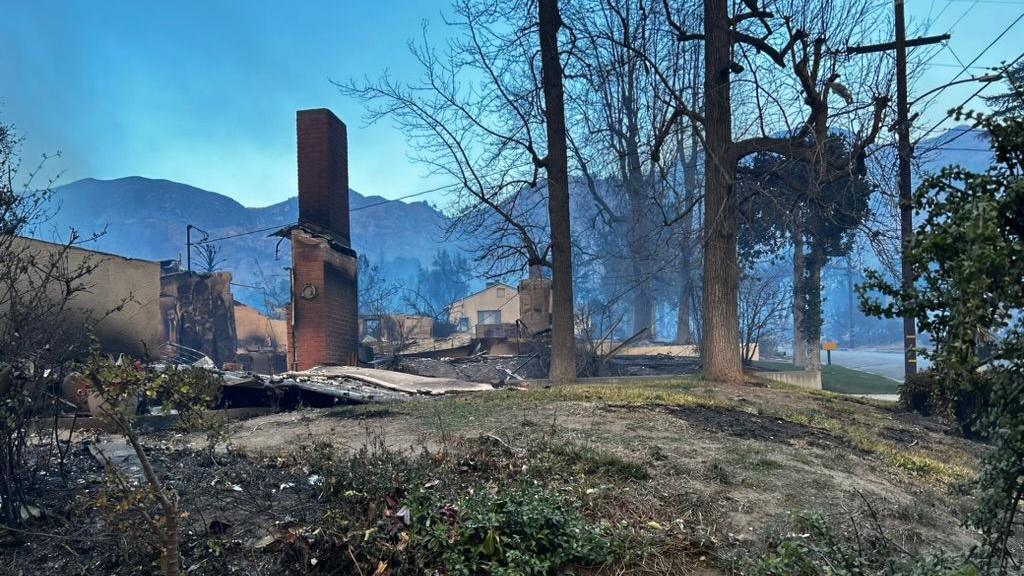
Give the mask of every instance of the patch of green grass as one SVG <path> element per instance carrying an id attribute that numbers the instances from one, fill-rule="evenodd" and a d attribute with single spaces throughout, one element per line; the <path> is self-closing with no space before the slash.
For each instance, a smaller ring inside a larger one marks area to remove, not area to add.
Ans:
<path id="1" fill-rule="evenodd" d="M 576 472 L 588 476 L 599 476 L 615 481 L 644 481 L 650 479 L 650 474 L 642 464 L 627 460 L 611 452 L 572 442 L 551 440 L 541 447 L 543 451 L 532 458 L 534 468 L 545 468 Z M 535 470 L 534 475 L 541 475 L 542 470 Z"/>
<path id="2" fill-rule="evenodd" d="M 906 450 L 876 436 L 870 430 L 855 426 L 847 426 L 837 420 L 816 414 L 790 414 L 779 417 L 796 423 L 825 430 L 838 437 L 845 439 L 855 448 L 863 452 L 871 454 L 886 464 L 907 473 L 933 480 L 952 486 L 959 485 L 971 478 L 973 474 L 970 469 L 957 463 L 942 461 L 914 450 Z"/>
<path id="3" fill-rule="evenodd" d="M 727 403 L 717 399 L 698 395 L 690 391 L 697 383 L 693 381 L 673 381 L 666 383 L 610 384 L 577 384 L 553 387 L 549 389 L 529 391 L 530 397 L 539 400 L 560 401 L 598 402 L 610 405 L 625 406 L 657 406 L 686 407 L 697 406 L 713 408 L 728 407 Z"/>
<path id="4" fill-rule="evenodd" d="M 822 385 L 825 390 L 845 394 L 898 394 L 900 383 L 885 377 L 855 370 L 837 365 L 824 365 L 822 369 Z"/>
<path id="5" fill-rule="evenodd" d="M 900 382 L 878 375 L 860 371 L 833 364 L 834 365 L 822 365 L 822 385 L 824 390 L 844 394 L 895 394 L 899 393 Z M 799 369 L 790 363 L 769 361 L 757 361 L 752 364 L 753 369 L 765 371 L 793 371 Z"/>

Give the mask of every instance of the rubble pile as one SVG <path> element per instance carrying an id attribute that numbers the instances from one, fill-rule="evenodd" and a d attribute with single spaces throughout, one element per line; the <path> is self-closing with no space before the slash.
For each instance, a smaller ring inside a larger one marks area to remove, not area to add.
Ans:
<path id="1" fill-rule="evenodd" d="M 657 355 L 653 356 L 616 356 L 607 360 L 607 371 L 609 376 L 668 376 L 697 374 L 701 371 L 702 365 L 699 358 L 673 356 L 669 355 Z"/>
<path id="2" fill-rule="evenodd" d="M 408 356 L 398 357 L 394 369 L 406 373 L 429 377 L 458 379 L 470 382 L 485 383 L 497 386 L 508 386 L 524 380 L 543 379 L 547 377 L 547 370 L 537 355 L 525 356 L 495 356 L 478 355 L 469 357 L 449 358 L 427 358 Z"/>
<path id="3" fill-rule="evenodd" d="M 290 391 L 323 397 L 335 403 L 358 403 L 400 401 L 422 396 L 433 396 L 451 393 L 492 390 L 490 385 L 465 381 L 455 378 L 428 377 L 393 371 L 349 366 L 323 366 L 300 372 L 292 372 L 271 376 L 237 372 L 224 373 L 225 390 L 251 390 L 271 393 L 279 396 Z"/>

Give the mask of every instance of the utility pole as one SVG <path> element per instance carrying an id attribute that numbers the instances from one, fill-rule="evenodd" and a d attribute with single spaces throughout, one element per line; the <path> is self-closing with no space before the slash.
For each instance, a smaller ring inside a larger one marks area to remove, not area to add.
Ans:
<path id="1" fill-rule="evenodd" d="M 948 34 L 907 40 L 905 26 L 904 0 L 894 0 L 895 16 L 895 42 L 847 48 L 848 53 L 860 54 L 895 50 L 897 91 L 897 118 L 895 126 L 898 142 L 898 184 L 900 212 L 901 250 L 901 283 L 905 291 L 913 286 L 914 281 L 907 250 L 913 231 L 912 183 L 911 164 L 913 151 L 910 140 L 910 126 L 911 122 L 909 110 L 907 78 L 907 48 L 939 43 L 950 39 Z M 903 317 L 903 334 L 905 379 L 917 373 L 916 336 L 916 326 L 913 317 L 908 314 Z"/>
<path id="2" fill-rule="evenodd" d="M 194 226 L 189 223 L 186 228 L 187 267 L 187 270 L 190 274 L 192 269 L 191 262 L 191 250 L 192 246 L 191 237 L 191 232 Z"/>
<path id="3" fill-rule="evenodd" d="M 897 77 L 897 120 L 899 197 L 901 241 L 901 280 L 904 293 L 912 289 L 914 280 L 907 252 L 913 229 L 912 189 L 910 127 L 907 79 L 907 58 L 904 7 L 904 0 L 895 0 L 896 73 Z M 903 316 L 903 325 L 905 380 L 917 373 L 916 342 L 916 327 L 914 318 L 909 314 Z"/>

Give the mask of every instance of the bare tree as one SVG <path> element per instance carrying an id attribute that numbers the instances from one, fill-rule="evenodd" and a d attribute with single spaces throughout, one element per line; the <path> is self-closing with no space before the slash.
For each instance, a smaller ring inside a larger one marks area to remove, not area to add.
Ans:
<path id="1" fill-rule="evenodd" d="M 453 177 L 460 185 L 454 212 L 454 224 L 487 240 L 477 258 L 492 277 L 550 266 L 553 273 L 553 352 L 551 376 L 559 381 L 574 377 L 573 299 L 567 165 L 565 145 L 560 31 L 562 22 L 557 5 L 529 0 L 459 0 L 455 6 L 455 19 L 447 23 L 457 34 L 443 55 L 425 42 L 410 47 L 424 70 L 424 81 L 407 87 L 385 76 L 376 82 L 349 82 L 338 86 L 344 93 L 358 97 L 368 104 L 370 121 L 390 118 L 415 142 L 415 157 L 436 172 Z M 537 213 L 538 195 L 547 195 L 547 217 Z"/>
<path id="2" fill-rule="evenodd" d="M 215 243 L 207 242 L 203 242 L 196 245 L 195 248 L 198 252 L 199 257 L 198 262 L 200 272 L 207 274 L 212 274 L 220 270 L 226 261 L 220 254 L 220 249 Z"/>
<path id="3" fill-rule="evenodd" d="M 548 178 L 548 212 L 551 231 L 552 266 L 552 345 L 550 375 L 551 381 L 564 382 L 574 380 L 576 376 L 572 251 L 570 220 L 568 165 L 564 103 L 563 70 L 559 44 L 559 31 L 563 24 L 557 0 L 539 0 L 539 32 L 548 152 L 544 162 Z"/>
<path id="4" fill-rule="evenodd" d="M 679 44 L 667 30 L 664 13 L 636 0 L 606 0 L 573 4 L 573 32 L 580 38 L 574 49 L 578 79 L 569 97 L 575 127 L 569 131 L 573 159 L 597 211 L 591 233 L 604 239 L 585 257 L 605 270 L 605 280 L 612 292 L 624 292 L 633 319 L 631 333 L 655 337 L 655 311 L 660 300 L 679 301 L 678 312 L 687 318 L 677 332 L 685 342 L 690 340 L 688 299 L 671 287 L 688 285 L 688 274 L 679 272 L 691 261 L 694 247 L 687 239 L 692 233 L 694 207 L 699 201 L 696 167 L 701 150 L 690 155 L 686 138 L 694 133 L 684 124 L 667 125 L 667 118 L 673 114 L 673 105 L 660 74 L 672 85 L 684 86 L 701 64 L 693 45 Z"/>
<path id="5" fill-rule="evenodd" d="M 72 229 L 63 242 L 44 245 L 27 240 L 24 236 L 39 230 L 49 219 L 52 180 L 42 187 L 35 183 L 43 163 L 26 175 L 21 173 L 20 140 L 11 126 L 0 122 L 0 396 L 3 408 L 0 412 L 0 507 L 5 525 L 13 527 L 32 516 L 26 488 L 38 476 L 25 457 L 33 421 L 53 414 L 56 406 L 49 391 L 63 377 L 62 371 L 81 349 L 83 337 L 94 324 L 103 319 L 75 308 L 75 296 L 90 289 L 89 276 L 100 262 L 93 258 L 73 259 L 68 257 L 75 247 L 95 237 L 83 237 Z"/>
<path id="6" fill-rule="evenodd" d="M 358 288 L 359 308 L 359 314 L 382 315 L 390 311 L 395 300 L 402 291 L 402 287 L 385 276 L 378 264 L 372 264 L 366 255 L 359 255 L 357 260 L 359 284 Z"/>
<path id="7" fill-rule="evenodd" d="M 737 257 L 738 202 L 734 187 L 737 163 L 749 155 L 764 151 L 812 162 L 819 154 L 818 147 L 827 142 L 830 120 L 845 116 L 857 119 L 854 149 L 840 162 L 819 162 L 823 180 L 839 177 L 863 164 L 866 151 L 879 133 L 889 97 L 876 91 L 865 101 L 853 101 L 848 87 L 837 82 L 845 62 L 839 49 L 856 36 L 870 32 L 872 4 L 858 0 L 840 3 L 799 0 L 774 3 L 769 11 L 754 0 L 745 0 L 733 14 L 727 0 L 704 0 L 703 32 L 693 32 L 686 19 L 675 16 L 668 0 L 662 1 L 668 20 L 679 42 L 703 41 L 704 49 L 703 111 L 697 111 L 683 100 L 680 88 L 668 81 L 676 108 L 668 125 L 686 118 L 700 128 L 706 156 L 704 207 L 703 350 L 705 373 L 715 380 L 738 381 L 742 376 L 737 300 L 740 268 Z M 732 96 L 733 84 L 738 82 L 754 109 L 747 122 L 733 126 L 736 116 Z M 833 112 L 830 99 L 834 96 L 842 97 L 847 105 Z M 854 111 L 868 110 L 866 121 Z"/>
<path id="8" fill-rule="evenodd" d="M 752 362 L 755 351 L 762 349 L 765 342 L 778 336 L 783 331 L 787 308 L 790 302 L 785 275 L 767 270 L 768 273 L 760 276 L 748 274 L 741 279 L 738 307 L 743 348 L 743 362 L 748 365 Z"/>

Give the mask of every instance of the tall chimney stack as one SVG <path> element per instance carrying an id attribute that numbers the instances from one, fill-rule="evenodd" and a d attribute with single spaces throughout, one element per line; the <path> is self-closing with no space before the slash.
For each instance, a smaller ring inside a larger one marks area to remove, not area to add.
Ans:
<path id="1" fill-rule="evenodd" d="M 289 366 L 291 370 L 304 370 L 323 365 L 355 365 L 358 360 L 358 303 L 356 254 L 351 247 L 349 216 L 346 126 L 327 109 L 297 111 L 297 142 L 299 223 L 291 229 L 292 257 L 292 295 L 289 316 Z"/>
<path id="2" fill-rule="evenodd" d="M 297 117 L 298 179 L 299 197 L 299 222 L 318 226 L 332 233 L 336 240 L 343 240 L 345 245 L 351 246 L 350 238 L 347 151 L 347 128 L 329 109 L 298 110 Z"/>

